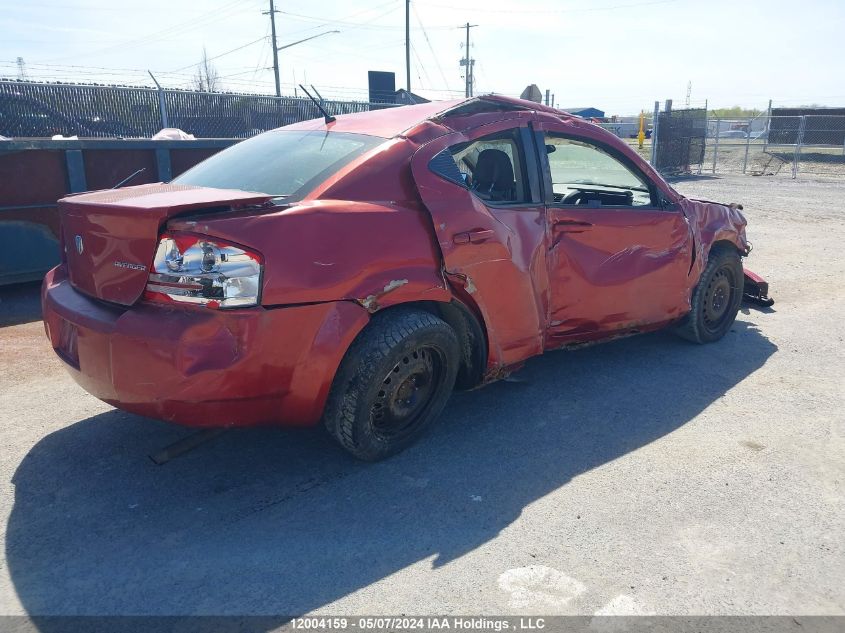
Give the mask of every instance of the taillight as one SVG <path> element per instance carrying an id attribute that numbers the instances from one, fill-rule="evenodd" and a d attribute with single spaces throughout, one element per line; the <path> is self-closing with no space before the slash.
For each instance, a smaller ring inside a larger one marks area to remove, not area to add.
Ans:
<path id="1" fill-rule="evenodd" d="M 146 288 L 145 297 L 150 300 L 183 302 L 205 305 L 211 308 L 226 308 L 253 306 L 259 303 L 262 262 L 261 256 L 257 253 L 218 239 L 189 234 L 163 234 L 160 238 Z"/>

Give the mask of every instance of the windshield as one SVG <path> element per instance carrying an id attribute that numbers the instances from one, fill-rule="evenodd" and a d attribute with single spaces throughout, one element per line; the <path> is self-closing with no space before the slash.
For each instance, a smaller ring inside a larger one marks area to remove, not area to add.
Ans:
<path id="1" fill-rule="evenodd" d="M 368 150 L 384 142 L 383 138 L 365 135 L 319 131 L 292 131 L 279 130 L 264 133 L 239 143 L 205 160 L 172 181 L 179 184 L 234 189 L 264 193 L 275 197 L 300 198 L 332 174 Z"/>

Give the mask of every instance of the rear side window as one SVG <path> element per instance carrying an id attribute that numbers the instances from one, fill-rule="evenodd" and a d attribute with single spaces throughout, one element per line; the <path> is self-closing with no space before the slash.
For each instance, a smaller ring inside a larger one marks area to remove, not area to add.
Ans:
<path id="1" fill-rule="evenodd" d="M 436 155 L 429 163 L 429 168 L 435 173 L 446 179 L 466 187 L 484 201 L 499 204 L 524 203 L 530 199 L 522 145 L 518 128 L 483 137 L 471 142 L 454 145 Z"/>
<path id="2" fill-rule="evenodd" d="M 384 142 L 383 138 L 356 134 L 314 131 L 291 131 L 279 130 L 261 134 L 237 144 L 209 158 L 173 180 L 174 183 L 207 187 L 235 189 L 262 193 L 281 198 L 301 198 L 331 175 L 365 152 Z"/>

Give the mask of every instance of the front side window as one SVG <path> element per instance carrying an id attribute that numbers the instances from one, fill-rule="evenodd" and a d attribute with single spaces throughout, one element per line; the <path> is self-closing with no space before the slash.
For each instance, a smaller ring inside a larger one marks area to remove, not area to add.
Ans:
<path id="1" fill-rule="evenodd" d="M 594 206 L 628 206 L 633 207 L 650 206 L 652 202 L 649 186 L 643 178 L 618 159 L 599 147 L 588 143 L 560 136 L 546 135 L 545 140 L 555 203 Z"/>
<path id="2" fill-rule="evenodd" d="M 523 203 L 529 200 L 528 185 L 526 174 L 524 156 L 518 128 L 483 137 L 474 141 L 455 145 L 436 155 L 430 164 L 430 169 L 443 177 L 466 187 L 484 201 L 496 204 L 506 204 Z"/>
<path id="3" fill-rule="evenodd" d="M 357 134 L 316 131 L 279 130 L 264 133 L 239 143 L 207 159 L 173 180 L 172 183 L 209 187 L 235 189 L 262 193 L 279 198 L 300 199 L 331 175 L 370 149 L 384 142 L 384 138 Z"/>

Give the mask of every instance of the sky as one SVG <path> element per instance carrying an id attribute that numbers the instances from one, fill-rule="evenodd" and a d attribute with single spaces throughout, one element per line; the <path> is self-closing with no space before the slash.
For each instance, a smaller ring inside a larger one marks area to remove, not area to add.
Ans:
<path id="1" fill-rule="evenodd" d="M 411 0 L 411 90 L 433 100 L 464 96 L 463 71 L 458 61 L 464 56 L 465 29 L 460 25 L 472 23 L 470 54 L 475 61 L 475 94 L 496 93 L 518 96 L 529 83 L 551 91 L 559 108 L 593 106 L 611 115 L 653 110 L 655 100 L 673 99 L 675 107 L 684 106 L 691 81 L 690 103 L 695 106 L 766 108 L 771 98 L 775 105 L 845 105 L 845 0 L 524 0 Z M 164 87 L 188 88 L 204 49 L 220 75 L 223 88 L 237 92 L 273 94 L 274 88 L 267 0 L 0 0 L 0 76 L 17 77 L 17 57 L 23 57 L 29 79 L 128 84 L 152 86 L 149 69 Z M 282 94 L 293 94 L 295 83 L 313 84 L 325 98 L 367 100 L 367 70 L 395 71 L 397 87 L 405 87 L 405 0 L 276 0 L 278 46 L 330 31 L 336 31 L 279 51 Z"/>

